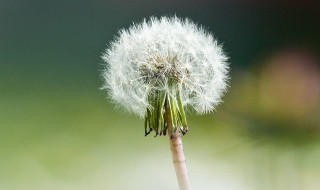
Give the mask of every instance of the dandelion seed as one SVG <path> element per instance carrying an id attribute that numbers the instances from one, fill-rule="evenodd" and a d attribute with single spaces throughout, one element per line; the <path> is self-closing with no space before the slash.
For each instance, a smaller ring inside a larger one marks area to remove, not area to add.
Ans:
<path id="1" fill-rule="evenodd" d="M 190 107 L 200 114 L 211 112 L 221 102 L 221 98 L 227 88 L 228 70 L 227 58 L 224 54 L 221 48 L 211 34 L 188 19 L 182 19 L 175 17 L 167 17 L 155 18 L 153 17 L 148 20 L 145 19 L 141 24 L 134 24 L 128 29 L 123 29 L 102 56 L 106 64 L 106 68 L 103 74 L 105 81 L 103 88 L 107 89 L 112 100 L 126 110 L 135 114 L 145 119 L 144 123 L 145 127 L 145 136 L 154 131 L 155 136 L 170 134 L 172 153 L 174 161 L 183 161 L 184 159 L 180 134 L 185 135 L 188 131 L 188 126 L 185 111 L 186 107 Z M 189 181 L 187 177 L 178 178 L 181 189 L 191 189 Z M 176 171 L 180 170 L 178 176 L 185 176 L 180 173 L 187 173 L 185 162 L 181 162 L 182 165 L 175 163 Z"/>
<path id="2" fill-rule="evenodd" d="M 180 129 L 187 132 L 187 126 L 184 109 L 187 107 L 193 108 L 197 113 L 202 114 L 210 112 L 221 102 L 221 97 L 226 90 L 228 77 L 227 75 L 228 69 L 227 58 L 223 53 L 222 49 L 214 39 L 211 34 L 205 31 L 188 19 L 161 17 L 160 19 L 152 18 L 148 20 L 144 20 L 141 24 L 134 24 L 128 30 L 124 29 L 119 32 L 119 36 L 112 42 L 109 49 L 104 53 L 103 58 L 107 64 L 106 70 L 103 74 L 105 80 L 105 84 L 103 88 L 107 89 L 112 100 L 126 110 L 146 119 L 147 131 L 153 130 L 156 133 L 167 131 L 166 122 L 163 116 L 165 110 L 165 106 L 171 101 L 169 105 L 177 121 L 173 122 L 174 131 Z M 161 122 L 162 126 L 158 126 Z"/>

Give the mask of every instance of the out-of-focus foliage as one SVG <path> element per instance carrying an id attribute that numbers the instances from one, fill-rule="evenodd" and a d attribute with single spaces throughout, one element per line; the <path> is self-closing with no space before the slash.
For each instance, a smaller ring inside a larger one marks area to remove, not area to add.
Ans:
<path id="1" fill-rule="evenodd" d="M 232 120 L 233 124 L 243 128 L 257 138 L 266 137 L 277 138 L 277 140 L 286 140 L 293 143 L 298 144 L 303 142 L 317 140 L 320 132 L 320 76 L 319 61 L 314 54 L 305 49 L 297 48 L 287 48 L 271 54 L 264 59 L 257 61 L 257 63 L 250 72 L 239 72 L 236 77 L 233 87 L 233 91 L 227 101 L 226 106 Z"/>

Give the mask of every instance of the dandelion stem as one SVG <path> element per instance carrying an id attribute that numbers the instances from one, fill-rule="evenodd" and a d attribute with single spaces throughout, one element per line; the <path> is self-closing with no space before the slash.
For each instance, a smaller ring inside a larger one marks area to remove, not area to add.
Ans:
<path id="1" fill-rule="evenodd" d="M 169 101 L 166 101 L 165 114 L 168 129 L 170 145 L 173 163 L 175 169 L 176 175 L 180 190 L 192 190 L 190 182 L 187 168 L 186 163 L 185 155 L 184 155 L 182 139 L 181 139 L 179 130 L 174 130 L 172 124 L 172 114 L 171 114 Z"/>

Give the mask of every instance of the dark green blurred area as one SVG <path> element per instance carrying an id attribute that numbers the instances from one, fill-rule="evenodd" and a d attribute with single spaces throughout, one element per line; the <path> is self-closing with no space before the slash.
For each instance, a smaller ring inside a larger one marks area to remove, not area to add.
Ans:
<path id="1" fill-rule="evenodd" d="M 320 3 L 309 1 L 260 2 L 244 1 L 106 1 L 99 0 L 81 1 L 0 0 L 0 189 L 130 189 L 177 189 L 166 137 L 143 137 L 143 121 L 133 116 L 118 111 L 108 102 L 106 93 L 98 89 L 102 84 L 100 73 L 103 64 L 100 56 L 119 29 L 150 16 L 173 15 L 188 17 L 211 31 L 224 46 L 231 62 L 231 75 L 230 88 L 222 104 L 214 114 L 203 116 L 189 114 L 191 132 L 184 138 L 191 179 L 195 189 L 244 189 L 275 190 L 292 189 L 319 190 L 320 164 L 316 161 L 320 160 L 320 68 L 319 60 L 320 44 Z"/>

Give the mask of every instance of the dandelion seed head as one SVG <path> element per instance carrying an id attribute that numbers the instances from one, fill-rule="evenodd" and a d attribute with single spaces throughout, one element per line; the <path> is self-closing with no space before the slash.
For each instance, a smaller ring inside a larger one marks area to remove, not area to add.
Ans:
<path id="1" fill-rule="evenodd" d="M 120 30 L 118 35 L 105 52 L 102 57 L 106 63 L 106 68 L 103 74 L 105 82 L 103 88 L 107 89 L 112 100 L 127 110 L 142 117 L 145 115 L 146 108 L 153 109 L 147 98 L 155 91 L 165 91 L 169 93 L 174 89 L 180 91 L 183 105 L 192 107 L 196 112 L 201 114 L 210 112 L 221 102 L 221 98 L 227 88 L 228 72 L 227 58 L 223 52 L 221 47 L 213 37 L 212 35 L 188 19 L 181 19 L 177 17 L 163 17 L 159 18 L 151 17 L 153 18 L 143 20 L 141 24 L 134 24 L 128 29 L 124 29 Z"/>

